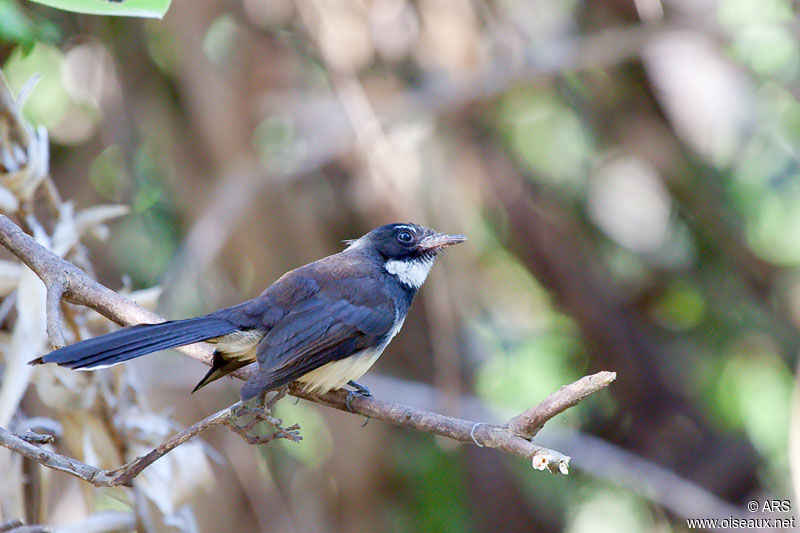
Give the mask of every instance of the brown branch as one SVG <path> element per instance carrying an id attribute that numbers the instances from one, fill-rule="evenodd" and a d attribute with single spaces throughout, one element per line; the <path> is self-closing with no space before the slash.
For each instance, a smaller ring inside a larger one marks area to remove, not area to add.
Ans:
<path id="1" fill-rule="evenodd" d="M 296 442 L 302 439 L 298 434 L 299 426 L 295 425 L 288 428 L 281 427 L 282 420 L 270 417 L 271 403 L 260 409 L 248 409 L 247 415 L 254 414 L 253 420 L 258 422 L 265 421 L 274 426 L 277 430 L 267 435 L 250 435 L 248 430 L 255 426 L 255 422 L 250 428 L 244 428 L 236 423 L 236 419 L 241 415 L 242 404 L 238 402 L 233 405 L 209 416 L 178 433 L 148 453 L 113 471 L 112 485 L 122 485 L 129 486 L 134 478 L 140 474 L 145 468 L 175 448 L 206 430 L 212 427 L 224 424 L 232 429 L 250 444 L 264 444 L 280 438 L 284 438 Z"/>
<path id="2" fill-rule="evenodd" d="M 111 472 L 106 472 L 110 477 L 110 486 L 120 485 L 131 486 L 133 479 L 141 473 L 145 468 L 177 447 L 205 430 L 215 426 L 227 423 L 231 416 L 231 407 L 219 411 L 209 416 L 178 433 L 143 456 L 141 456 Z"/>
<path id="3" fill-rule="evenodd" d="M 361 396 L 355 398 L 348 409 L 346 403 L 347 391 L 338 390 L 322 395 L 304 393 L 297 385 L 289 388 L 291 394 L 320 404 L 424 432 L 443 436 L 462 442 L 500 449 L 530 459 L 535 469 L 567 474 L 570 458 L 562 453 L 533 444 L 527 437 L 545 422 L 593 392 L 612 383 L 615 373 L 602 372 L 560 389 L 540 404 L 503 425 L 489 424 L 447 416 L 429 411 Z M 164 321 L 162 317 L 146 310 L 88 277 L 83 271 L 48 250 L 26 234 L 7 217 L 0 214 L 0 242 L 34 271 L 47 286 L 48 294 L 62 292 L 65 300 L 90 307 L 119 324 L 153 323 Z M 42 465 L 71 474 L 97 486 L 111 486 L 127 484 L 147 466 L 176 447 L 210 427 L 222 424 L 232 425 L 234 416 L 242 410 L 236 404 L 237 409 L 224 409 L 183 430 L 147 454 L 113 471 L 106 471 L 65 456 L 35 446 L 0 427 L 0 445 L 37 461 Z M 279 438 L 298 440 L 297 427 L 280 428 L 281 421 L 270 416 L 268 403 L 262 416 L 249 409 L 243 413 L 278 426 L 277 432 L 265 437 L 251 437 L 248 432 L 258 423 L 232 428 L 249 442 L 260 443 Z M 198 345 L 181 350 L 207 364 L 211 363 L 210 351 Z M 252 365 L 234 375 L 244 380 L 253 372 Z M 48 318 L 48 323 L 60 329 L 60 320 Z M 48 305 L 48 312 L 59 308 Z"/>
<path id="4" fill-rule="evenodd" d="M 64 347 L 65 343 L 61 321 L 61 311 L 60 313 L 61 300 L 64 294 L 64 284 L 57 279 L 47 286 L 46 297 L 46 302 L 47 334 L 51 345 L 56 348 Z"/>
<path id="5" fill-rule="evenodd" d="M 111 486 L 110 482 L 111 478 L 104 470 L 81 462 L 77 460 L 39 447 L 27 442 L 4 428 L 0 426 L 0 445 L 25 457 L 32 459 L 49 468 L 64 472 L 89 482 L 97 486 Z"/>
<path id="6" fill-rule="evenodd" d="M 67 473 L 99 487 L 131 486 L 132 480 L 148 466 L 180 445 L 210 428 L 219 425 L 227 425 L 249 443 L 259 444 L 282 438 L 294 441 L 300 441 L 297 424 L 287 428 L 280 427 L 281 420 L 270 416 L 269 409 L 274 401 L 261 409 L 245 408 L 247 412 L 241 413 L 242 404 L 238 402 L 209 416 L 176 434 L 149 452 L 113 470 L 104 470 L 69 457 L 35 446 L 32 442 L 49 442 L 53 440 L 49 435 L 27 434 L 17 435 L 0 426 L 0 446 L 10 449 L 47 467 Z M 257 423 L 263 421 L 267 422 L 276 427 L 276 431 L 268 435 L 253 436 L 248 433 Z M 235 421 L 241 414 L 254 416 L 252 425 L 240 426 Z"/>
<path id="7" fill-rule="evenodd" d="M 567 409 L 574 406 L 583 399 L 609 385 L 616 379 L 616 372 L 603 371 L 582 378 L 571 384 L 562 386 L 559 390 L 548 396 L 545 400 L 510 420 L 508 424 L 510 431 L 515 435 L 526 438 L 532 438 L 546 422 Z"/>
<path id="8" fill-rule="evenodd" d="M 553 472 L 567 473 L 570 458 L 559 452 L 538 446 L 531 442 L 524 429 L 530 427 L 540 428 L 545 422 L 568 408 L 577 404 L 580 400 L 613 382 L 617 375 L 612 372 L 600 372 L 593 375 L 584 377 L 572 384 L 564 386 L 542 402 L 514 418 L 506 425 L 489 424 L 457 418 L 399 404 L 384 402 L 371 397 L 358 396 L 351 400 L 352 412 L 401 426 L 450 438 L 465 443 L 473 443 L 481 447 L 497 448 L 531 459 L 534 468 L 541 470 L 547 469 Z M 299 386 L 294 385 L 289 388 L 292 395 L 344 411 L 348 411 L 346 403 L 347 392 L 340 390 L 332 391 L 324 395 L 316 395 L 303 392 Z M 529 421 L 537 426 L 528 426 Z"/>
<path id="9" fill-rule="evenodd" d="M 61 290 L 64 300 L 91 308 L 116 323 L 122 325 L 164 322 L 163 318 L 104 286 L 91 278 L 73 264 L 61 258 L 34 240 L 5 215 L 0 215 L 0 243 L 15 255 L 41 278 L 49 293 Z M 211 364 L 211 349 L 206 345 L 200 343 L 179 348 L 182 352 L 207 364 Z M 57 327 L 62 338 L 60 319 L 54 319 L 49 316 L 52 308 L 48 303 L 48 334 L 52 333 L 49 329 Z M 55 342 L 51 335 L 51 343 Z"/>

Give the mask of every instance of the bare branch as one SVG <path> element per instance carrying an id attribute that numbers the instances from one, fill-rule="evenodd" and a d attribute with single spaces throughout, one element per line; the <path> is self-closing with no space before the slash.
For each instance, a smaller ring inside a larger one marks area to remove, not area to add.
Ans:
<path id="1" fill-rule="evenodd" d="M 246 408 L 244 415 L 256 415 L 252 427 L 236 425 L 236 418 L 242 414 L 241 403 L 237 403 L 215 413 L 179 432 L 146 454 L 114 470 L 104 470 L 60 454 L 35 446 L 31 442 L 50 442 L 52 437 L 35 434 L 32 432 L 21 435 L 15 435 L 4 428 L 0 427 L 0 446 L 10 449 L 49 468 L 65 472 L 99 487 L 131 486 L 132 480 L 151 464 L 185 442 L 214 426 L 222 425 L 235 426 L 237 433 L 250 443 L 261 444 L 284 438 L 294 441 L 300 440 L 297 424 L 287 428 L 280 427 L 281 420 L 269 416 L 270 404 L 261 409 Z M 258 423 L 264 421 L 276 425 L 276 431 L 267 436 L 253 436 L 246 433 Z"/>
<path id="2" fill-rule="evenodd" d="M 0 445 L 33 460 L 49 468 L 67 473 L 84 480 L 97 486 L 111 486 L 111 477 L 104 470 L 31 444 L 13 434 L 4 428 L 0 426 Z"/>
<path id="3" fill-rule="evenodd" d="M 586 376 L 571 384 L 562 386 L 559 390 L 553 393 L 540 403 L 510 420 L 508 426 L 512 433 L 521 437 L 530 438 L 536 434 L 546 422 L 567 409 L 575 405 L 586 397 L 611 384 L 616 378 L 616 372 L 603 371 L 592 375 Z"/>
<path id="4" fill-rule="evenodd" d="M 597 390 L 610 384 L 616 376 L 612 372 L 601 372 L 560 389 L 539 405 L 514 418 L 508 425 L 489 424 L 447 416 L 424 410 L 361 396 L 346 404 L 347 392 L 339 389 L 322 395 L 308 394 L 296 385 L 289 388 L 291 394 L 320 404 L 417 430 L 447 437 L 461 442 L 500 449 L 530 459 L 534 468 L 567 474 L 570 457 L 534 444 L 528 439 L 543 423 Z M 183 430 L 147 454 L 111 472 L 97 468 L 35 446 L 0 427 L 0 445 L 39 462 L 45 466 L 68 473 L 98 486 L 128 485 L 146 467 L 176 447 L 212 426 L 226 424 L 251 443 L 265 443 L 280 437 L 298 441 L 297 427 L 281 428 L 281 420 L 270 417 L 270 402 L 261 413 L 248 409 L 224 409 Z M 46 284 L 49 295 L 61 293 L 66 300 L 89 307 L 120 324 L 152 323 L 164 321 L 162 317 L 146 310 L 88 277 L 83 271 L 49 251 L 26 234 L 7 217 L 0 215 L 0 242 L 34 271 Z M 198 344 L 180 350 L 210 365 L 210 351 Z M 275 425 L 278 429 L 268 436 L 252 436 L 249 432 L 261 421 Z M 239 427 L 232 419 L 238 413 L 254 417 L 251 423 Z M 245 380 L 253 371 L 251 365 L 233 375 Z M 48 317 L 48 323 L 60 329 L 60 319 Z M 59 310 L 48 298 L 48 313 Z"/>
<path id="5" fill-rule="evenodd" d="M 165 320 L 155 313 L 141 307 L 135 303 L 92 279 L 70 262 L 53 253 L 29 236 L 5 215 L 0 215 L 0 243 L 15 255 L 41 278 L 49 292 L 54 284 L 61 284 L 64 300 L 91 308 L 107 318 L 121 325 L 126 325 L 163 322 Z M 182 352 L 209 365 L 211 364 L 211 348 L 201 343 L 180 348 Z M 55 322 L 48 317 L 48 324 Z"/>
<path id="6" fill-rule="evenodd" d="M 110 472 L 106 472 L 110 477 L 110 486 L 122 485 L 130 486 L 133 479 L 137 476 L 148 466 L 178 446 L 211 427 L 228 423 L 232 416 L 232 410 L 238 403 L 219 411 L 209 416 L 178 433 L 148 453 Z"/>
<path id="7" fill-rule="evenodd" d="M 460 442 L 473 443 L 480 447 L 496 448 L 530 459 L 534 468 L 538 470 L 548 470 L 554 473 L 568 474 L 569 457 L 559 452 L 535 445 L 529 440 L 512 433 L 508 426 L 491 424 L 457 418 L 399 404 L 380 401 L 372 397 L 357 396 L 350 401 L 351 412 L 419 431 L 447 437 Z M 342 390 L 335 390 L 320 396 L 303 392 L 299 386 L 294 385 L 289 388 L 292 395 L 347 412 L 346 398 L 348 393 Z M 565 393 L 563 388 L 554 395 L 571 395 L 569 388 Z"/>
<path id="8" fill-rule="evenodd" d="M 46 299 L 47 332 L 49 340 L 52 346 L 56 348 L 64 347 L 65 343 L 61 321 L 61 311 L 60 313 L 61 300 L 64 294 L 64 285 L 60 280 L 56 280 L 47 286 Z"/>

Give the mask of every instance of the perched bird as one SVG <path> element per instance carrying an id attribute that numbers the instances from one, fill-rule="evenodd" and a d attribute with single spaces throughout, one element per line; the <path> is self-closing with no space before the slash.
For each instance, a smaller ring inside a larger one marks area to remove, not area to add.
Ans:
<path id="1" fill-rule="evenodd" d="M 305 390 L 323 393 L 348 384 L 368 395 L 368 390 L 355 382 L 371 367 L 402 326 L 413 298 L 425 280 L 439 252 L 445 247 L 466 241 L 466 236 L 442 234 L 414 223 L 382 225 L 356 240 L 348 241 L 346 250 L 288 272 L 255 298 L 201 317 L 128 327 L 61 348 L 34 360 L 30 364 L 53 363 L 79 370 L 103 368 L 160 350 L 206 341 L 215 345 L 212 367 L 193 391 L 252 362 L 258 361 L 258 370 L 241 388 L 241 397 L 245 400 L 297 380 Z"/>

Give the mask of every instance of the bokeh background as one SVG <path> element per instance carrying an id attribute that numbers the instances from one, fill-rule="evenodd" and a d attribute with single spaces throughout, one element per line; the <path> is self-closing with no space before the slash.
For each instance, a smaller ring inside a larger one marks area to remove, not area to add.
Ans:
<path id="1" fill-rule="evenodd" d="M 16 0 L 0 0 L 0 66 L 15 94 L 35 72 L 42 78 L 23 110 L 30 121 L 48 128 L 52 182 L 76 212 L 107 203 L 128 205 L 129 213 L 84 235 L 66 254 L 114 289 L 133 290 L 170 318 L 200 314 L 254 296 L 286 270 L 342 249 L 340 242 L 386 222 L 410 220 L 471 237 L 469 243 L 448 251 L 421 292 L 402 331 L 365 381 L 377 396 L 468 418 L 503 422 L 583 374 L 609 369 L 619 373 L 613 386 L 551 421 L 536 441 L 573 455 L 569 477 L 534 472 L 526 460 L 371 422 L 303 402 L 282 401 L 280 416 L 301 424 L 304 441 L 251 448 L 230 432 L 219 428 L 143 477 L 136 489 L 97 489 L 11 458 L 3 465 L 2 517 L 87 531 L 86 519 L 115 516 L 148 531 L 684 531 L 687 518 L 747 516 L 747 500 L 793 499 L 790 433 L 800 422 L 792 402 L 800 320 L 800 36 L 796 3 L 788 0 L 283 0 L 175 1 L 163 21 L 74 15 Z M 65 433 L 55 449 L 111 468 L 141 449 L 131 443 L 152 440 L 236 401 L 238 384 L 227 379 L 189 396 L 204 367 L 174 351 L 87 376 L 37 368 L 14 420 L 35 416 L 55 420 Z M 9 304 L 1 339 L 7 363 L 17 314 Z M 109 327 L 74 308 L 81 333 L 98 333 Z M 39 222 L 51 232 L 60 217 L 42 215 Z M 5 283 L 3 297 L 16 296 L 13 283 Z M 38 206 L 41 190 L 22 206 Z"/>

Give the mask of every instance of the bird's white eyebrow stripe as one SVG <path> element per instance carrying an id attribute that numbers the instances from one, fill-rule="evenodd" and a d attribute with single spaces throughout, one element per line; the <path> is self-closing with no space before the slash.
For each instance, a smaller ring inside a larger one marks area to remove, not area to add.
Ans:
<path id="1" fill-rule="evenodd" d="M 411 231 L 414 233 L 416 233 L 416 229 L 414 227 L 407 225 L 400 224 L 402 225 L 396 225 L 396 229 L 403 229 Z"/>

